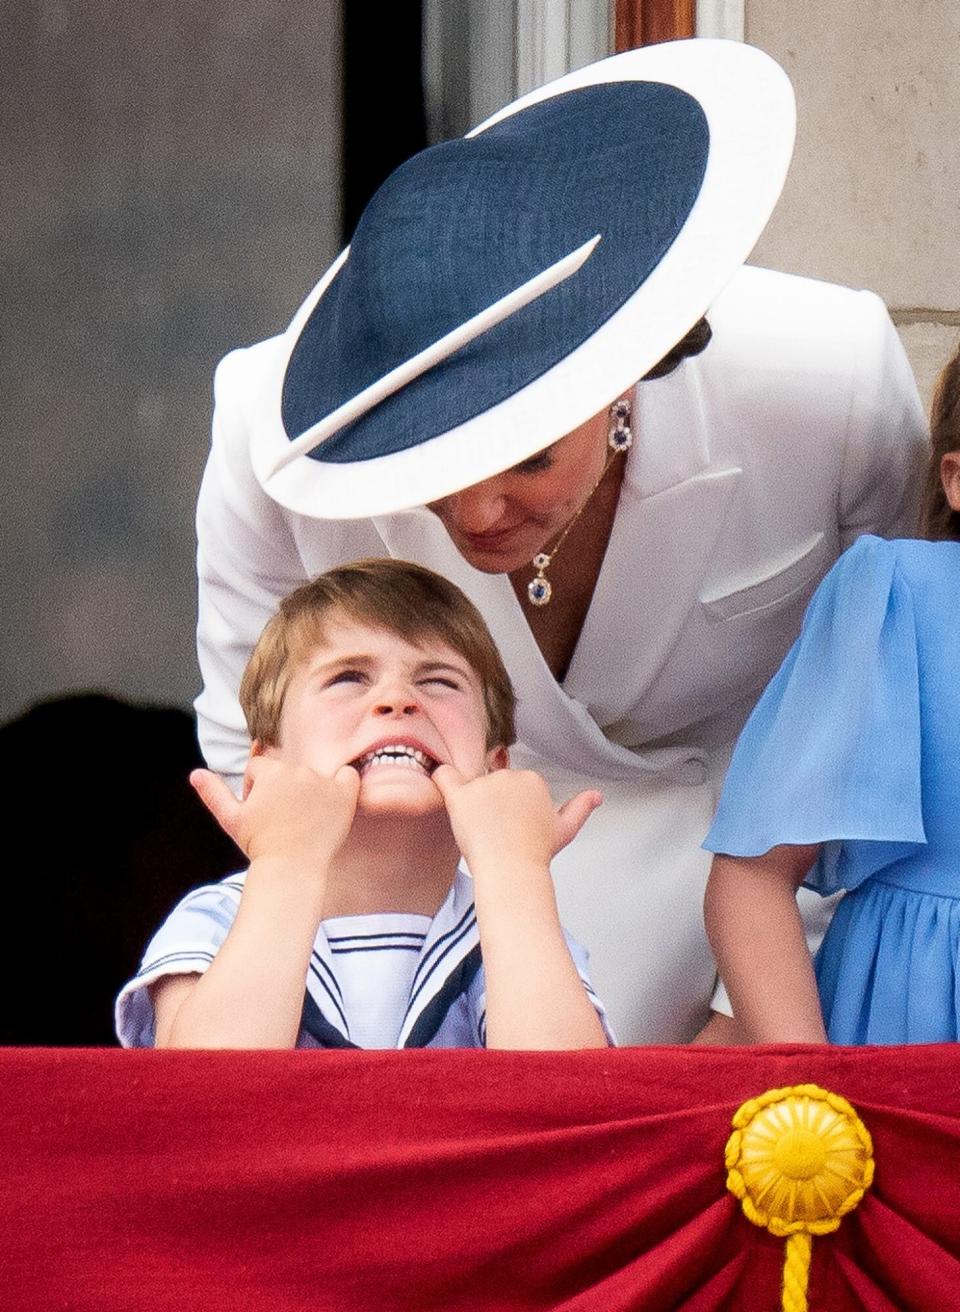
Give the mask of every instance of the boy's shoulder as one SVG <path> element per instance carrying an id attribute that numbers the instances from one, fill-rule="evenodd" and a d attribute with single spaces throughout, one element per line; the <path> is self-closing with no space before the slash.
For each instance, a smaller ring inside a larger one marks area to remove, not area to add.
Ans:
<path id="1" fill-rule="evenodd" d="M 177 906 L 184 907 L 195 902 L 215 902 L 219 900 L 238 904 L 245 885 L 248 871 L 244 869 L 230 874 L 215 883 L 197 886 L 188 892 Z"/>
<path id="2" fill-rule="evenodd" d="M 195 927 L 204 922 L 211 924 L 211 932 L 228 930 L 236 916 L 245 884 L 247 871 L 234 872 L 216 883 L 197 886 L 184 895 L 167 916 L 154 935 L 147 949 L 140 974 L 151 958 L 172 938 L 196 932 Z"/>

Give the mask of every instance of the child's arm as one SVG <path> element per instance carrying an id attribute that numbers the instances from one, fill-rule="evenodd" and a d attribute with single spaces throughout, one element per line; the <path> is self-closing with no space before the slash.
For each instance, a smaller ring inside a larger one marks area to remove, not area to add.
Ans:
<path id="1" fill-rule="evenodd" d="M 607 1046 L 606 1034 L 572 958 L 560 924 L 549 863 L 552 856 L 572 839 L 601 799 L 597 792 L 582 793 L 557 811 L 544 781 L 532 772 L 502 769 L 465 784 L 454 767 L 443 765 L 432 776 L 446 803 L 455 836 L 474 879 L 475 901 L 486 982 L 486 1031 L 488 1048 L 558 1050 Z"/>
<path id="2" fill-rule="evenodd" d="M 184 1048 L 293 1048 L 297 1040 L 309 960 L 322 913 L 329 863 L 349 831 L 355 811 L 360 776 L 347 766 L 328 780 L 310 770 L 261 757 L 251 761 L 244 800 L 240 803 L 217 775 L 197 770 L 190 778 L 205 804 L 251 859 L 237 915 L 222 946 L 204 975 L 170 976 L 153 987 L 156 1047 Z"/>
<path id="3" fill-rule="evenodd" d="M 826 1038 L 813 969 L 796 900 L 796 890 L 819 853 L 818 846 L 777 846 L 758 858 L 718 855 L 714 858 L 705 896 L 706 931 L 717 961 L 719 973 L 729 993 L 742 1041 L 753 1043 L 805 1042 L 824 1043 Z"/>

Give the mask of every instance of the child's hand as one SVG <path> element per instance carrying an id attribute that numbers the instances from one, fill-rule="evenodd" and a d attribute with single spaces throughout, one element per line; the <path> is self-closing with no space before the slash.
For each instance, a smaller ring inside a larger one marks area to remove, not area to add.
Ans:
<path id="1" fill-rule="evenodd" d="M 501 769 L 468 781 L 452 766 L 444 764 L 437 767 L 431 776 L 444 801 L 458 845 L 472 871 L 483 864 L 508 870 L 522 863 L 548 867 L 551 859 L 576 836 L 591 813 L 603 800 L 596 790 L 583 791 L 557 809 L 554 805 L 546 782 L 533 771 Z"/>
<path id="2" fill-rule="evenodd" d="M 341 767 L 333 778 L 325 778 L 305 766 L 296 766 L 265 756 L 251 758 L 245 775 L 243 800 L 238 800 L 220 777 L 207 769 L 195 769 L 190 776 L 191 785 L 223 829 L 252 861 L 267 856 L 312 863 L 329 861 L 341 847 L 350 830 L 356 809 L 360 785 L 359 773 L 350 766 Z"/>

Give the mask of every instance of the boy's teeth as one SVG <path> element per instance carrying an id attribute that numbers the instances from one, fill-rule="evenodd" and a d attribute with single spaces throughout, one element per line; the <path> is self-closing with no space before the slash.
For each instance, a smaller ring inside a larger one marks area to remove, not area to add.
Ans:
<path id="1" fill-rule="evenodd" d="M 388 745 L 366 755 L 362 758 L 360 763 L 363 768 L 376 764 L 391 764 L 422 769 L 429 774 L 431 762 L 425 753 L 417 749 L 403 745 Z"/>

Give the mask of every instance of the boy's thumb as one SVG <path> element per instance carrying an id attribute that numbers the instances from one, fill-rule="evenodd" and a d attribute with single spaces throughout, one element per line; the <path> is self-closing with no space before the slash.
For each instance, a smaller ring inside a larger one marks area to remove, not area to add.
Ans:
<path id="1" fill-rule="evenodd" d="M 221 777 L 212 771 L 200 768 L 190 772 L 189 781 L 200 799 L 228 836 L 240 847 L 239 834 L 239 821 L 241 810 L 241 804 Z"/>
<path id="2" fill-rule="evenodd" d="M 556 850 L 559 851 L 573 840 L 594 810 L 603 802 L 602 794 L 596 790 L 588 790 L 578 794 L 560 807 L 557 814 L 558 824 L 558 837 L 559 845 Z"/>

